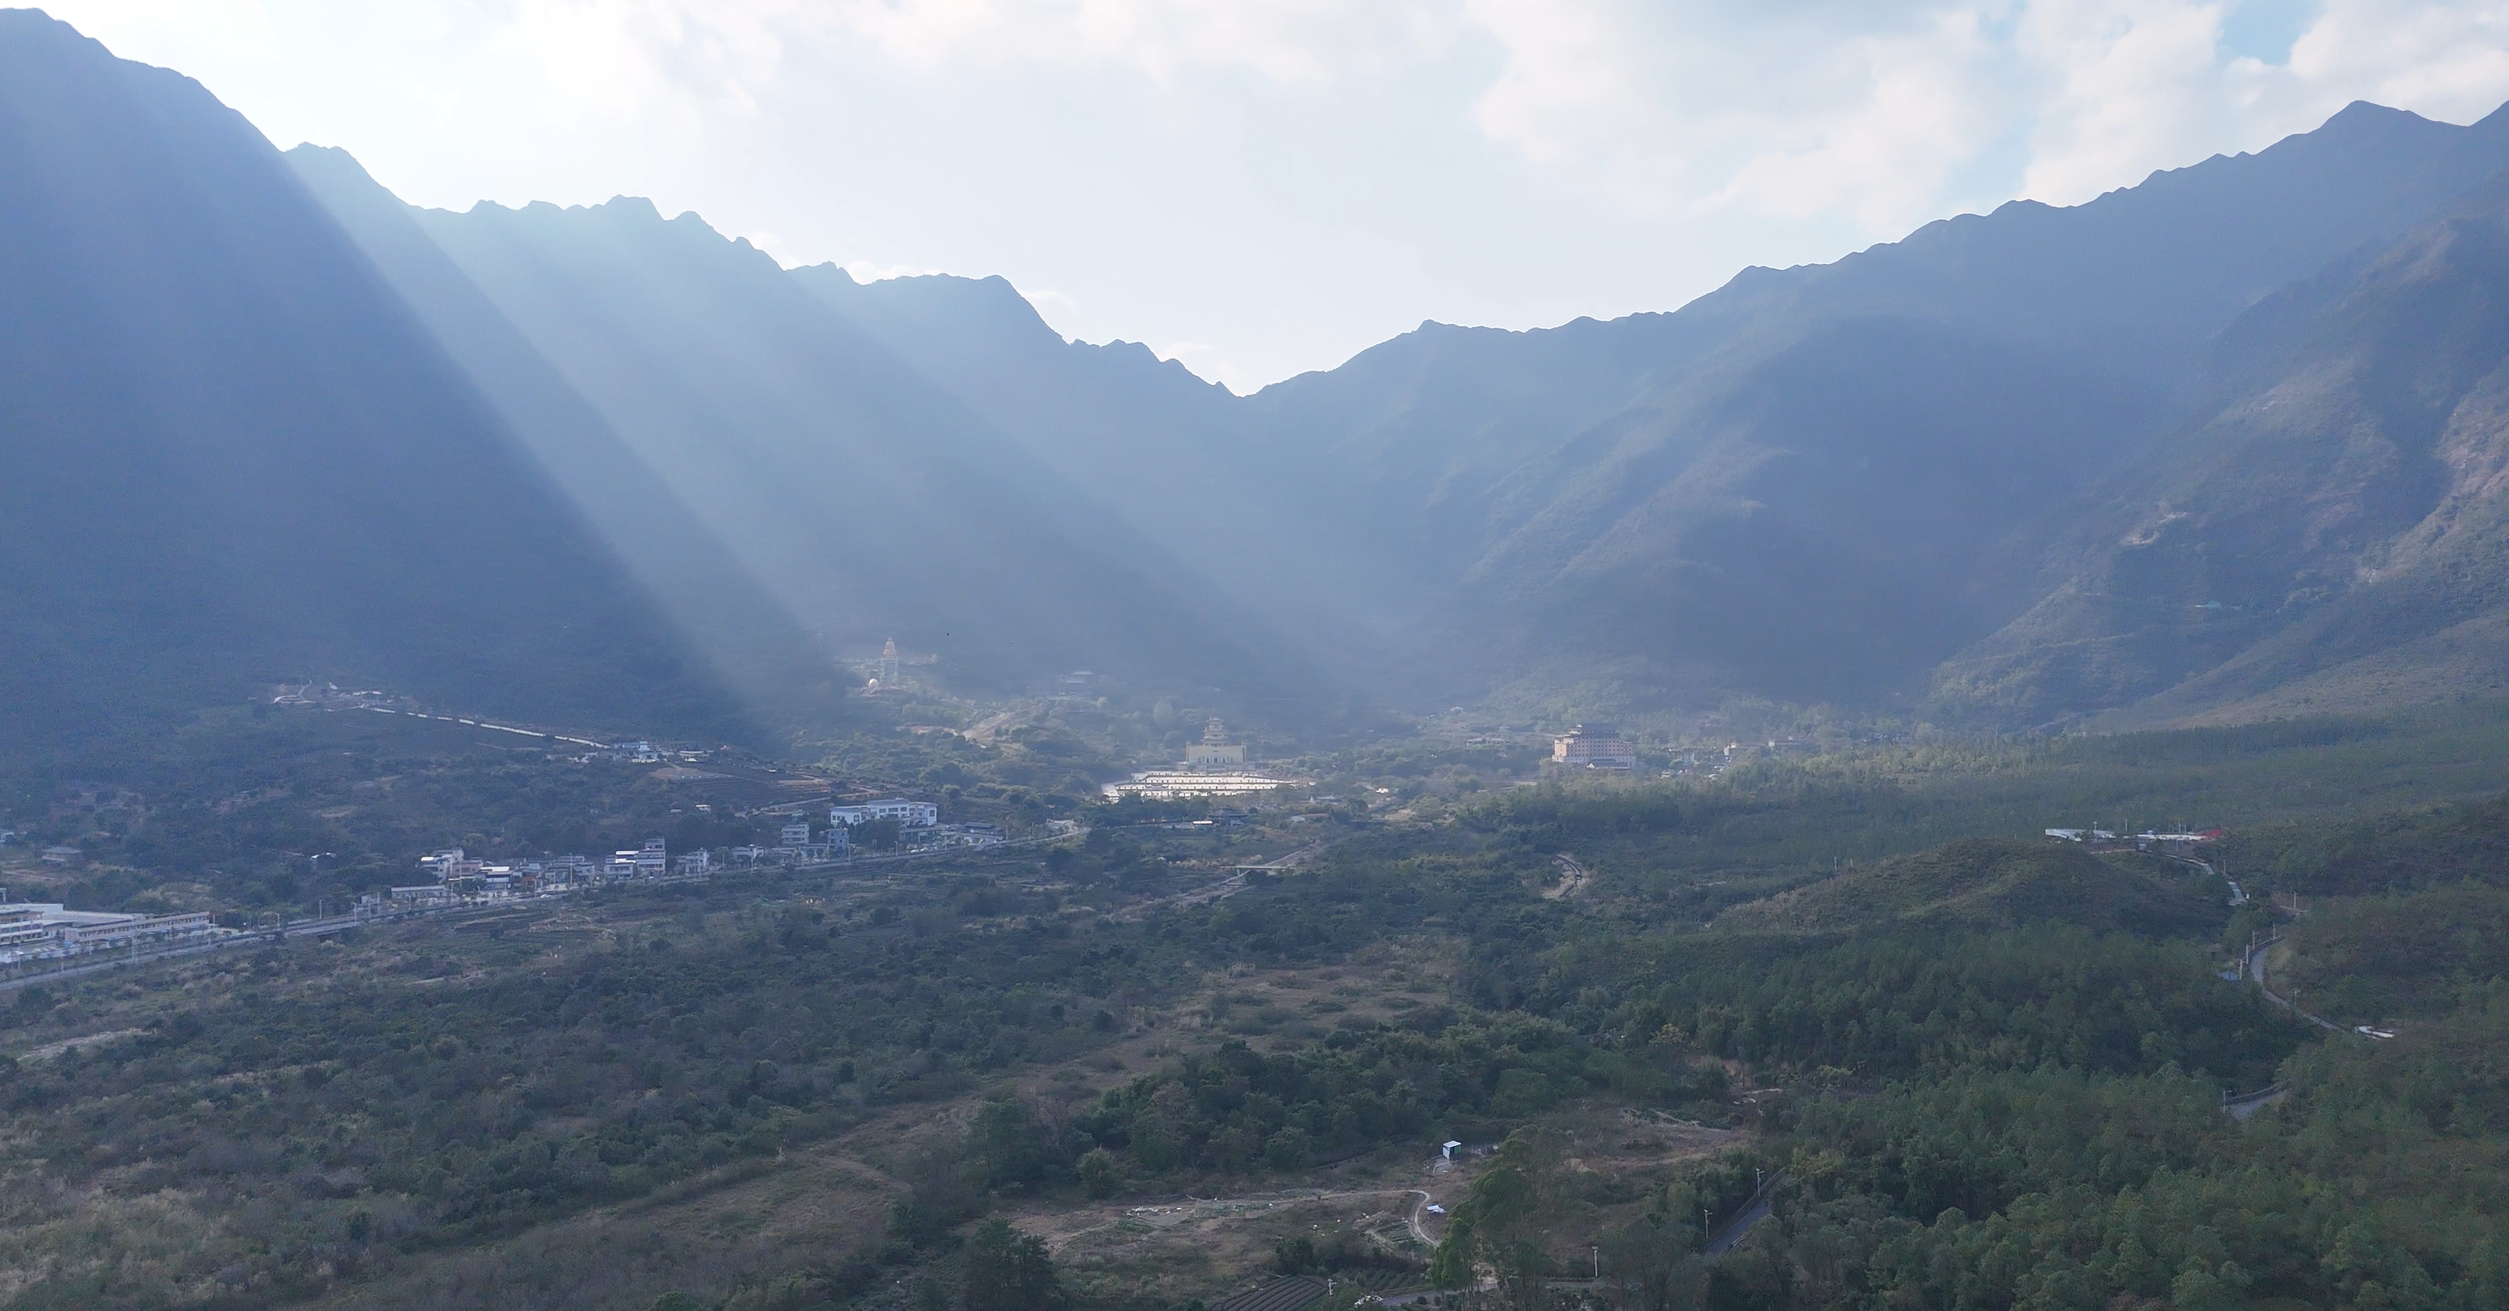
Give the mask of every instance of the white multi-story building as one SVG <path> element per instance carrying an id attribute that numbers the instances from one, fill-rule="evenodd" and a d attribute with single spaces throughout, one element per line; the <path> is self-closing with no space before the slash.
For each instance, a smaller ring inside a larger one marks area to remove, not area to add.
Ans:
<path id="1" fill-rule="evenodd" d="M 466 857 L 465 851 L 458 847 L 439 850 L 430 855 L 419 859 L 418 864 L 435 876 L 439 883 L 450 883 L 456 880 L 475 877 L 482 873 L 483 863 Z"/>
<path id="2" fill-rule="evenodd" d="M 1553 764 L 1572 769 L 1635 770 L 1637 761 L 1635 748 L 1609 724 L 1579 724 L 1570 733 L 1554 738 Z"/>
<path id="3" fill-rule="evenodd" d="M 1208 719 L 1202 740 L 1187 747 L 1183 764 L 1190 769 L 1241 767 L 1246 763 L 1246 747 L 1242 744 L 1229 742 L 1223 721 L 1216 716 Z"/>
<path id="4" fill-rule="evenodd" d="M 878 820 L 893 820 L 906 828 L 932 827 L 938 823 L 938 804 L 900 799 L 885 799 L 850 805 L 835 806 L 830 809 L 830 818 L 833 823 L 849 828 L 862 823 Z"/>

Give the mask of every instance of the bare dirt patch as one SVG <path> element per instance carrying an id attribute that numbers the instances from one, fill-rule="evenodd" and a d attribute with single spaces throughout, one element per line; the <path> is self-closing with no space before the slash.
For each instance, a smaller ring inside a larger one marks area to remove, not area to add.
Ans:
<path id="1" fill-rule="evenodd" d="M 17 1053 L 16 1059 L 25 1062 L 50 1061 L 75 1048 L 85 1051 L 108 1043 L 142 1035 L 146 1031 L 136 1028 L 125 1028 L 85 1035 L 80 1037 L 52 1042 Z"/>

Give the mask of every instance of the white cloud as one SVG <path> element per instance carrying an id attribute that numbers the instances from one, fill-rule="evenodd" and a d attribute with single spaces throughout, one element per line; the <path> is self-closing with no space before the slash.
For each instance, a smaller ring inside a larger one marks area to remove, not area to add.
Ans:
<path id="1" fill-rule="evenodd" d="M 2003 125 L 2011 79 L 1993 56 L 1993 42 L 1979 13 L 1953 10 L 1932 14 L 1915 30 L 1861 36 L 1825 52 L 1816 84 L 1831 90 L 1832 102 L 1816 113 L 1763 104 L 1736 118 L 1741 138 L 1756 147 L 1705 200 L 1712 205 L 1793 218 L 1836 212 L 1849 215 L 1868 232 L 1897 232 L 1936 216 L 1948 198 L 1955 204 L 1969 197 L 1945 195 L 1952 176 L 1990 147 Z"/>
<path id="2" fill-rule="evenodd" d="M 2462 123 L 2509 99 L 2509 0 L 392 0 L 54 0 L 51 9 L 127 54 L 196 74 L 277 138 L 345 145 L 412 200 L 460 208 L 472 199 L 594 201 L 625 190 L 698 211 L 786 260 L 838 258 L 862 279 L 950 268 L 1070 289 L 1030 299 L 1067 336 L 1176 341 L 1166 354 L 1240 384 L 1326 364 L 1423 316 L 1516 325 L 1675 304 L 1748 263 L 1823 259 L 1945 214 L 2023 196 L 2067 204 L 2218 152 L 2258 149 L 2363 98 Z"/>
<path id="3" fill-rule="evenodd" d="M 912 74 L 1015 69 L 1085 82 L 1117 72 L 1179 96 L 1214 97 L 1211 78 L 1234 74 L 1294 92 L 1319 92 L 1436 65 L 1479 79 L 1466 129 L 1515 152 L 1551 179 L 1633 212 L 1666 215 L 1708 208 L 1792 218 L 1836 214 L 1882 236 L 1953 207 L 1989 205 L 2016 194 L 2068 203 L 2222 149 L 2257 148 L 2361 97 L 2462 121 L 2509 97 L 2509 0 L 2323 0 L 2279 65 L 2229 52 L 2222 33 L 2234 9 L 2305 6 L 2313 0 L 1799 0 L 1112 0 L 516 0 L 333 10 L 301 0 L 197 0 L 190 10 L 169 0 L 67 0 L 65 12 L 172 32 L 214 28 L 276 60 L 282 30 L 317 26 L 461 59 L 476 77 L 522 73 L 537 114 L 565 122 L 599 118 L 678 124 L 764 112 L 790 77 L 830 76 L 827 65 L 867 57 Z"/>
<path id="4" fill-rule="evenodd" d="M 1793 218 L 1835 213 L 1882 237 L 1955 207 L 1983 207 L 2018 194 L 2068 204 L 2219 151 L 2259 148 L 2361 97 L 2463 122 L 2509 97 L 2509 5 L 2496 0 L 2330 0 L 2294 43 L 2287 63 L 2271 64 L 2224 49 L 2224 25 L 2234 5 L 2206 0 L 1963 0 L 1931 5 L 1650 6 L 1618 0 L 1470 0 L 1470 12 L 1504 50 L 1503 66 L 1475 110 L 1482 131 L 1600 196 L 1671 213 L 1715 208 Z"/>
<path id="5" fill-rule="evenodd" d="M 792 0 L 512 0 L 510 11 L 490 31 L 486 52 L 535 64 L 556 102 L 595 112 L 632 115 L 662 100 L 687 100 L 740 111 L 755 111 L 759 95 L 772 84 L 782 65 L 783 45 L 779 30 L 796 14 Z"/>
<path id="6" fill-rule="evenodd" d="M 928 276 L 946 272 L 942 269 L 909 265 L 883 265 L 871 261 L 857 260 L 841 266 L 856 283 L 868 283 L 904 277 Z"/>
<path id="7" fill-rule="evenodd" d="M 1095 68 L 1120 67 L 1164 83 L 1203 70 L 1240 69 L 1290 84 L 1317 84 L 1351 73 L 1434 56 L 1450 43 L 1456 30 L 1449 5 L 1431 0 L 839 0 L 827 13 L 829 27 L 873 43 L 894 58 L 925 69 L 969 60 L 983 64 L 1050 63 Z"/>
<path id="8" fill-rule="evenodd" d="M 1082 322 L 1080 305 L 1075 298 L 1058 290 L 1041 288 L 1022 288 L 1022 294 L 1045 322 L 1067 340 L 1076 339 L 1077 333 L 1068 326 Z"/>
<path id="9" fill-rule="evenodd" d="M 2235 103 L 2240 82 L 2252 75 L 2220 54 L 2221 6 L 2167 0 L 2038 0 L 2020 17 L 2013 49 L 2025 72 L 2028 100 L 2018 108 L 2034 122 L 2029 164 L 2019 186 L 2022 193 L 2053 203 L 2075 203 L 2140 178 L 2155 168 L 2185 164 L 2236 139 Z"/>
<path id="10" fill-rule="evenodd" d="M 2509 86 L 2509 5 L 2493 3 L 2420 4 L 2391 0 L 2332 0 L 2321 18 L 2294 45 L 2284 85 L 2268 91 L 2293 104 L 2287 112 L 2305 117 L 2355 99 L 2369 99 L 2456 121 L 2468 120 L 2497 108 Z"/>

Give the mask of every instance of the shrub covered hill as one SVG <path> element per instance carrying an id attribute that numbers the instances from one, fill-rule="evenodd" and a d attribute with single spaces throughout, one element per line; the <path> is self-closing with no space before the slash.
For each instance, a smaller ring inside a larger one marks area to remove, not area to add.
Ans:
<path id="1" fill-rule="evenodd" d="M 2456 724 L 2419 744 L 2322 740 L 2242 752 L 2258 808 L 2280 808 L 2343 765 L 2347 785 L 2239 848 L 2248 907 L 2196 876 L 2048 842 L 2001 842 L 2010 800 L 1870 770 L 1824 795 L 1800 784 L 1818 762 L 1777 761 L 1724 778 L 1498 788 L 1434 821 L 1350 808 L 1252 815 L 1244 827 L 1105 823 L 1046 848 L 995 848 L 866 869 L 761 871 L 390 923 L 0 991 L 0 1308 L 492 1307 L 550 1311 L 1174 1311 L 1306 1272 L 1380 1291 L 1448 1289 L 1471 1311 L 1875 1311 L 1878 1307 L 2483 1309 L 2509 1291 L 2498 868 L 2458 863 L 2495 800 L 2362 817 L 2344 806 L 2409 758 L 2472 766 Z M 2035 762 L 1976 745 L 1998 788 L 2117 797 L 2084 752 L 2213 753 L 2250 730 L 2194 730 L 2051 749 Z M 2337 1028 L 2314 1027 L 2226 968 L 2263 914 L 2289 935 L 2269 972 Z M 2348 834 L 2370 833 L 2429 881 L 2355 903 L 2305 886 L 2378 890 Z M 1770 1215 L 1719 1256 L 1700 1247 L 1781 1171 Z M 2281 1084 L 2284 1097 L 2235 1119 L 2223 1097 Z M 1240 863 L 1296 849 L 1304 863 L 1239 879 Z M 1446 1140 L 1491 1149 L 1436 1166 Z M 2391 1018 L 2392 1041 L 2350 1030 Z"/>
<path id="2" fill-rule="evenodd" d="M 2221 922 L 2219 880 L 2157 858 L 2132 855 L 2096 856 L 2071 843 L 1976 838 L 1861 868 L 1730 909 L 1719 922 L 1738 929 L 1760 927 L 1805 931 L 1833 931 L 1873 926 L 1909 926 L 2008 928 L 2032 922 L 2064 923 L 2097 930 L 2172 936 L 2203 935 Z"/>

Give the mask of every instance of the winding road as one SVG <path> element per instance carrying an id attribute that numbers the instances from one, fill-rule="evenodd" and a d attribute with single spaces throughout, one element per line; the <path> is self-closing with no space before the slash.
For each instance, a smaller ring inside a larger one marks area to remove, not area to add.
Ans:
<path id="1" fill-rule="evenodd" d="M 2246 959 L 2247 974 L 2255 980 L 2262 995 L 2271 1002 L 2291 1010 L 2302 1018 L 2326 1030 L 2337 1032 L 2347 1031 L 2343 1026 L 2301 1009 L 2291 1000 L 2274 992 L 2268 984 L 2264 970 L 2265 957 L 2272 947 L 2284 940 L 2278 935 L 2257 944 L 2249 953 Z"/>

